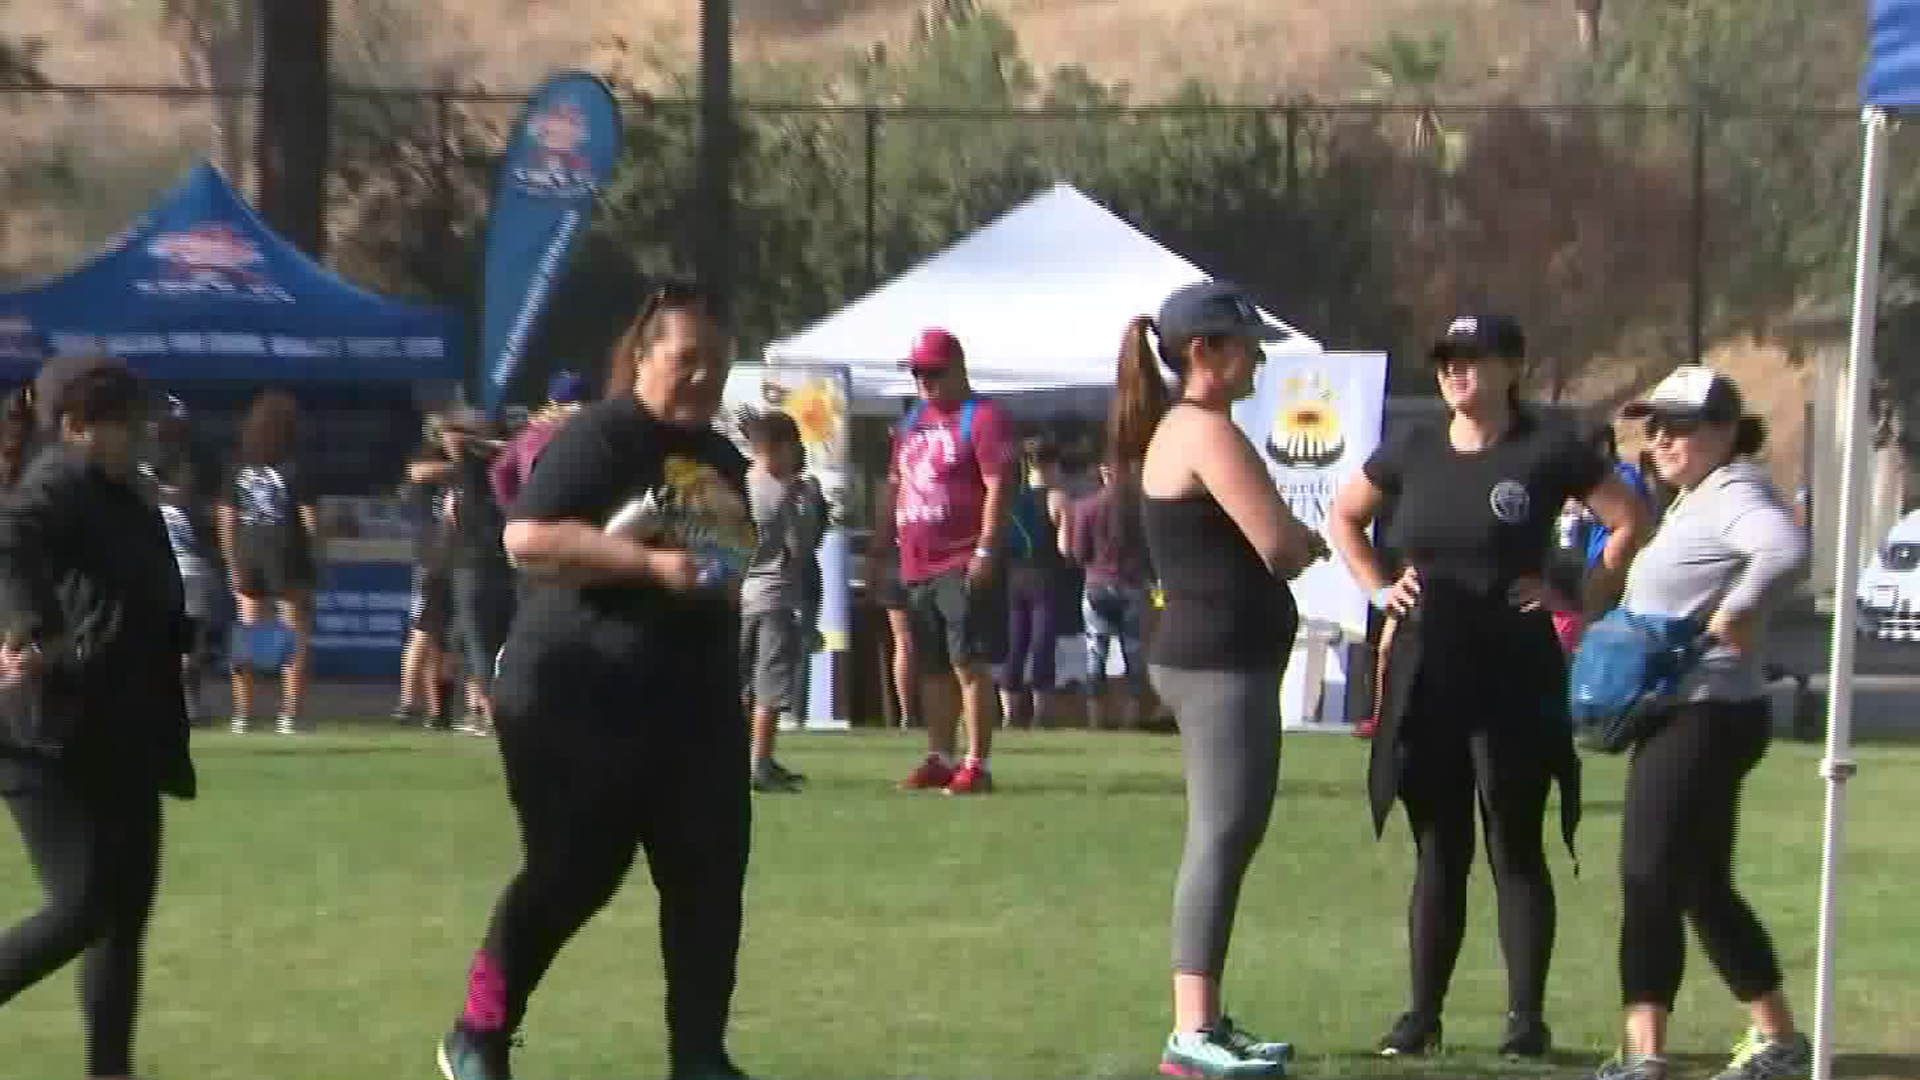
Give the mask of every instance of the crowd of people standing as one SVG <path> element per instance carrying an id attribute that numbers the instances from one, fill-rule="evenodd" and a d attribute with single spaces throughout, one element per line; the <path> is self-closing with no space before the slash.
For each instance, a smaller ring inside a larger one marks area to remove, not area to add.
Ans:
<path id="1" fill-rule="evenodd" d="M 1810 1047 L 1795 1027 L 1773 943 L 1732 882 L 1739 793 L 1770 737 L 1758 665 L 1770 609 L 1805 550 L 1800 530 L 1754 459 L 1766 434 L 1724 374 L 1688 364 L 1623 414 L 1646 425 L 1652 469 L 1676 494 L 1660 525 L 1593 438 L 1532 408 L 1519 393 L 1526 339 L 1513 321 L 1484 312 L 1454 320 L 1428 353 L 1446 418 L 1395 434 L 1339 492 L 1325 539 L 1296 518 L 1229 410 L 1249 393 L 1275 329 L 1231 283 L 1199 282 L 1125 328 L 1097 490 L 1065 493 L 1045 447 L 1023 448 L 999 405 L 973 392 L 958 338 L 929 329 L 904 359 L 921 399 L 895 427 L 868 580 L 890 588 L 929 752 L 900 786 L 976 797 L 994 790 L 989 754 L 1001 714 L 1047 706 L 1045 593 L 1076 568 L 1091 672 L 1103 677 L 1116 647 L 1127 676 L 1095 715 L 1118 715 L 1153 692 L 1177 721 L 1186 781 L 1187 827 L 1171 907 L 1172 1024 L 1160 1071 L 1182 1077 L 1279 1076 L 1294 1050 L 1231 1019 L 1222 989 L 1241 886 L 1264 840 L 1280 781 L 1279 691 L 1300 619 L 1288 582 L 1335 551 L 1390 624 L 1368 780 L 1376 828 L 1402 806 L 1417 849 L 1408 918 L 1409 1004 L 1377 1045 L 1383 1056 L 1422 1056 L 1440 1046 L 1446 995 L 1464 938 L 1477 817 L 1493 869 L 1509 987 L 1504 1055 L 1540 1059 L 1552 1048 L 1544 1004 L 1559 915 L 1543 840 L 1550 791 L 1560 787 L 1562 839 L 1575 846 L 1581 778 L 1552 613 L 1627 609 L 1700 622 L 1701 665 L 1641 738 L 1629 768 L 1623 826 L 1620 977 L 1625 1043 L 1603 1080 L 1662 1080 L 1688 920 L 1753 1026 L 1719 1080 L 1783 1080 L 1805 1074 Z M 778 413 L 750 419 L 747 456 L 716 426 L 728 369 L 727 337 L 701 289 L 672 283 L 651 292 L 611 354 L 606 388 L 591 404 L 574 378 L 555 380 L 546 409 L 512 440 L 474 413 L 441 414 L 408 474 L 428 522 L 402 715 L 434 705 L 441 653 L 457 652 L 471 731 L 495 735 L 522 841 L 521 865 L 501 893 L 436 1058 L 446 1080 L 511 1080 L 510 1053 L 530 999 L 561 948 L 608 902 L 642 851 L 659 896 L 670 1055 L 676 1080 L 743 1078 L 724 1045 L 743 923 L 754 793 L 803 785 L 773 754 L 778 714 L 794 705 L 796 659 L 812 649 L 825 499 L 806 475 L 797 427 Z M 292 399 L 263 395 L 205 524 L 186 510 L 192 462 L 145 447 L 152 394 L 127 365 L 103 356 L 54 360 L 0 418 L 0 787 L 47 893 L 42 910 L 0 935 L 0 1005 L 80 955 L 90 1075 L 128 1077 L 144 937 L 158 885 L 162 798 L 196 795 L 186 704 L 204 645 L 190 594 L 223 569 L 245 625 L 276 615 L 289 629 L 278 730 L 296 730 L 316 574 L 314 502 L 295 461 Z M 1606 531 L 1593 563 L 1567 582 L 1549 568 L 1555 515 L 1572 501 Z M 235 731 L 251 724 L 249 669 L 234 664 Z M 1164 607 L 1144 647 L 1140 630 L 1157 589 Z M 1370 528 L 1390 499 L 1395 509 L 1382 537 Z"/>

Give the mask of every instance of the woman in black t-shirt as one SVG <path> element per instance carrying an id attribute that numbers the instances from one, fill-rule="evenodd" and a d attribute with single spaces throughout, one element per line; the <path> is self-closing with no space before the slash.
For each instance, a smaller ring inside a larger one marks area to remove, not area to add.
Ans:
<path id="1" fill-rule="evenodd" d="M 1376 606 L 1394 618 L 1368 778 L 1376 831 L 1397 799 L 1405 806 L 1419 853 L 1409 914 L 1412 1001 L 1378 1047 L 1384 1056 L 1423 1054 L 1440 1042 L 1442 1009 L 1465 929 L 1467 881 L 1475 850 L 1475 805 L 1480 806 L 1499 902 L 1500 938 L 1508 969 L 1509 1014 L 1502 1054 L 1538 1058 L 1550 1048 L 1542 1007 L 1555 929 L 1555 900 L 1543 842 L 1546 801 L 1556 779 L 1562 787 L 1562 829 L 1570 849 L 1579 813 L 1578 766 L 1565 705 L 1565 663 L 1547 611 L 1570 603 L 1544 581 L 1554 519 L 1567 499 L 1581 500 L 1612 530 L 1603 565 L 1588 580 L 1587 611 L 1609 604 L 1646 529 L 1645 510 L 1580 433 L 1521 407 L 1517 395 L 1525 338 L 1511 319 L 1483 316 L 1456 319 L 1430 353 L 1451 422 L 1419 425 L 1389 441 L 1339 493 L 1330 520 L 1330 538 Z M 1405 569 L 1390 576 L 1367 532 L 1389 498 L 1395 507 L 1385 546 L 1398 552 Z"/>
<path id="2" fill-rule="evenodd" d="M 216 502 L 216 523 L 240 625 L 255 628 L 272 611 L 291 632 L 294 646 L 281 671 L 282 689 L 277 731 L 284 736 L 294 734 L 302 698 L 313 622 L 313 600 L 318 578 L 316 554 L 318 521 L 315 503 L 293 458 L 298 441 L 298 406 L 291 394 L 275 390 L 259 395 L 243 422 L 236 464 Z M 250 727 L 253 702 L 252 667 L 247 663 L 234 663 L 232 732 L 243 735 Z"/>
<path id="3" fill-rule="evenodd" d="M 502 1080 L 509 1075 L 508 1049 L 535 986 L 564 943 L 612 897 L 642 847 L 658 892 L 673 1077 L 715 1080 L 740 1076 L 724 1052 L 724 1035 L 734 984 L 750 833 L 749 750 L 736 661 L 739 580 L 757 544 L 745 492 L 746 459 L 713 425 L 730 364 L 725 340 L 698 291 L 676 286 L 657 292 L 614 350 L 607 399 L 583 410 L 553 438 L 514 507 L 504 543 L 531 583 L 500 656 L 493 697 L 498 740 L 523 842 L 523 866 L 504 892 L 470 971 L 464 1011 L 438 1050 L 448 1080 Z"/>

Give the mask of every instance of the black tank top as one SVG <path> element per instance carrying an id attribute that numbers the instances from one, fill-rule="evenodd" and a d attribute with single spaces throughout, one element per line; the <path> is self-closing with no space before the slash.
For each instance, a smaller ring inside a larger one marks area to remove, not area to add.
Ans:
<path id="1" fill-rule="evenodd" d="M 1165 607 L 1148 647 L 1148 663 L 1177 668 L 1228 671 L 1264 671 L 1281 666 L 1290 652 L 1299 622 L 1291 590 L 1274 576 L 1244 534 L 1208 492 L 1172 498 L 1144 497 L 1142 513 L 1147 544 L 1165 596 Z"/>

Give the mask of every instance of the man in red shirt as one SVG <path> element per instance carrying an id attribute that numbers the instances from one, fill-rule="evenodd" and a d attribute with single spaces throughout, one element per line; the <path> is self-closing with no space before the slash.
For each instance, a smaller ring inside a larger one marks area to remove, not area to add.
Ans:
<path id="1" fill-rule="evenodd" d="M 1017 454 L 1000 407 L 972 392 L 960 341 L 946 330 L 928 329 L 920 335 L 903 367 L 912 372 L 920 400 L 895 429 L 888 478 L 877 508 L 872 553 L 876 570 L 896 546 L 919 667 L 921 700 L 929 737 L 929 756 L 900 786 L 909 790 L 942 789 L 950 794 L 981 794 L 992 790 L 987 758 L 998 705 L 991 672 L 1004 659 L 1007 617 L 995 547 Z M 956 764 L 955 714 L 965 722 L 969 753 Z"/>

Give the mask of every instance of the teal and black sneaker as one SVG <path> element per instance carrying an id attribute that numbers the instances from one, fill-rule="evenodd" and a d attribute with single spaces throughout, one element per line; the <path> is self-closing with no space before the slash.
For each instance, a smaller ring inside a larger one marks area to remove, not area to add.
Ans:
<path id="1" fill-rule="evenodd" d="M 1593 1080 L 1666 1080 L 1668 1073 L 1667 1063 L 1663 1057 L 1627 1053 L 1623 1053 L 1604 1064 L 1595 1072 Z"/>
<path id="2" fill-rule="evenodd" d="M 1729 1065 L 1716 1076 L 1715 1080 L 1791 1080 L 1810 1076 L 1812 1063 L 1812 1046 L 1806 1035 L 1798 1033 L 1782 1038 L 1769 1038 L 1756 1029 L 1750 1029 L 1735 1048 Z"/>
<path id="3" fill-rule="evenodd" d="M 442 1039 L 437 1049 L 437 1061 L 443 1080 L 512 1080 L 512 1072 L 509 1058 L 513 1040 L 505 1035 L 489 1035 L 474 1033 L 457 1027 Z"/>
<path id="4" fill-rule="evenodd" d="M 1186 1080 L 1216 1080 L 1220 1078 L 1259 1077 L 1280 1077 L 1285 1075 L 1285 1062 L 1253 1055 L 1254 1048 L 1281 1045 L 1259 1043 L 1224 1024 L 1217 1024 L 1214 1028 L 1193 1032 L 1175 1032 L 1168 1037 L 1159 1068 L 1161 1074 Z"/>
<path id="5" fill-rule="evenodd" d="M 1219 1037 L 1231 1048 L 1247 1057 L 1284 1064 L 1290 1061 L 1295 1054 L 1292 1043 L 1266 1040 L 1257 1037 L 1235 1024 L 1231 1017 L 1222 1015 L 1215 1029 Z"/>

